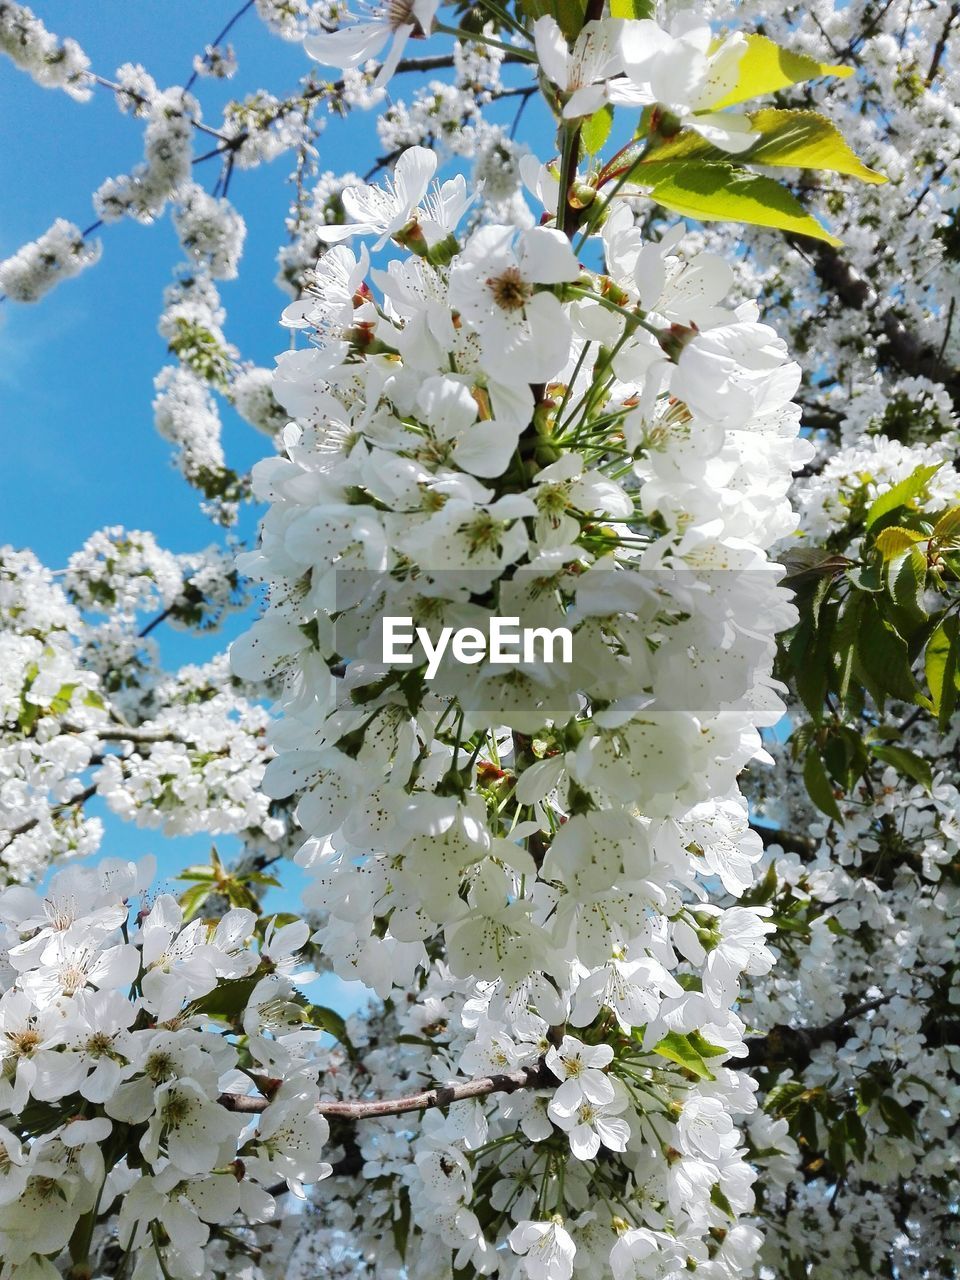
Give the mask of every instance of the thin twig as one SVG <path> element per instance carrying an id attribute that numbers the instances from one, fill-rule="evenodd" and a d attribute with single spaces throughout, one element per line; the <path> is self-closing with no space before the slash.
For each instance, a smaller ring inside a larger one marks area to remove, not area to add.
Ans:
<path id="1" fill-rule="evenodd" d="M 234 14 L 218 34 L 210 43 L 209 47 L 216 48 L 228 34 L 236 23 L 253 7 L 255 0 L 246 0 L 245 4 Z M 198 78 L 199 71 L 195 68 L 185 86 L 185 90 L 189 91 Z M 206 53 L 202 60 L 206 61 Z"/>

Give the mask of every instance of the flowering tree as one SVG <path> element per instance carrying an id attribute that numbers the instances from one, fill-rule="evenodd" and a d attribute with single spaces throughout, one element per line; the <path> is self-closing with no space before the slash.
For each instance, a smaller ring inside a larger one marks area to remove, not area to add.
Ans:
<path id="1" fill-rule="evenodd" d="M 187 84 L 160 90 L 142 65 L 105 77 L 25 6 L 0 0 L 0 48 L 37 81 L 81 101 L 101 88 L 144 124 L 144 163 L 95 192 L 96 224 L 85 230 L 62 220 L 0 265 L 7 303 L 34 301 L 99 258 L 101 225 L 171 215 L 184 255 L 159 320 L 173 362 L 156 377 L 155 423 L 213 522 L 229 529 L 243 503 L 263 504 L 258 547 L 174 556 L 145 531 L 96 531 L 56 578 L 28 551 L 0 551 L 0 949 L 0 1280 L 313 1276 L 594 1278 L 957 1276 L 956 1156 L 960 1036 L 957 737 L 960 481 L 957 476 L 957 229 L 948 189 L 960 161 L 953 3 L 707 4 L 699 15 L 642 0 L 394 4 L 355 16 L 321 0 L 250 0 L 196 60 Z M 243 248 L 242 171 L 281 155 L 293 162 L 296 194 L 278 261 L 290 341 L 273 372 L 250 365 L 228 340 L 216 282 L 237 275 Z M 240 836 L 243 856 L 183 870 L 181 893 L 160 892 L 150 860 L 69 864 L 96 851 L 103 831 L 84 806 L 94 795 L 142 826 Z M 304 81 L 291 93 L 250 92 L 204 123 L 199 82 L 239 71 L 228 37 L 261 38 L 255 20 L 304 49 Z M 268 603 L 227 658 L 166 672 L 154 644 L 157 627 L 211 628 L 260 584 Z M 529 654 L 507 666 L 438 639 L 445 627 L 480 637 L 495 617 L 573 634 L 568 662 Z M 321 132 L 375 110 L 383 152 L 364 177 L 320 171 Z M 219 436 L 223 400 L 272 440 L 273 452 L 247 477 L 229 466 Z M 372 988 L 370 1008 L 347 1019 L 310 1001 L 310 982 L 324 968 Z M 268 915 L 261 901 L 289 858 L 307 873 L 301 915 Z M 384 646 L 383 618 L 407 618 L 418 637 L 403 655 Z"/>

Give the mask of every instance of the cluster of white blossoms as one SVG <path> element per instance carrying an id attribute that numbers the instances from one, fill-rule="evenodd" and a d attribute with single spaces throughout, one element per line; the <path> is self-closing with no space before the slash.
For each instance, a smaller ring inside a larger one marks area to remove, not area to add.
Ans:
<path id="1" fill-rule="evenodd" d="M 611 215 L 590 249 L 603 254 L 603 273 L 585 270 L 558 228 L 491 225 L 460 235 L 470 200 L 460 178 L 430 188 L 436 156 L 414 147 L 402 153 L 389 185 L 344 190 L 345 222 L 316 234 L 406 248 L 368 276 L 368 254 L 338 243 L 320 259 L 309 294 L 284 314 L 312 343 L 279 357 L 275 392 L 296 422 L 281 433 L 286 454 L 254 468 L 255 493 L 270 503 L 259 551 L 240 558 L 244 572 L 270 583 L 270 610 L 231 651 L 238 675 L 283 679 L 283 712 L 263 786 L 277 798 L 300 792 L 297 818 L 309 838 L 296 859 L 312 878 L 303 900 L 326 913 L 315 938 L 341 978 L 361 978 L 384 999 L 408 989 L 439 947 L 451 994 L 436 1007 L 466 1076 L 541 1064 L 542 1088 L 516 1102 L 473 1102 L 417 1135 L 401 1164 L 418 1236 L 406 1265 L 455 1249 L 456 1266 L 566 1280 L 579 1250 L 609 1254 L 617 1275 L 664 1274 L 691 1259 L 731 1276 L 757 1245 L 754 1232 L 726 1250 L 716 1242 L 754 1203 L 734 1117 L 753 1111 L 752 1087 L 725 1062 L 743 1053 L 743 1024 L 734 1009 L 742 977 L 771 965 L 764 908 L 716 905 L 716 886 L 733 899 L 750 886 L 761 848 L 735 784 L 743 765 L 762 752 L 758 730 L 783 714 L 771 673 L 775 632 L 794 616 L 763 551 L 795 523 L 786 499 L 791 469 L 813 453 L 797 436 L 799 370 L 750 304 L 725 309 L 730 270 L 712 255 L 685 256 L 678 236 L 646 242 L 628 210 Z M 485 623 L 498 613 L 573 630 L 574 663 L 463 666 L 447 659 L 428 685 L 420 651 L 409 668 L 383 661 L 378 618 L 407 615 L 426 628 Z M 581 1189 L 594 1173 L 648 1188 L 622 1215 L 588 1207 Z M 489 1176 L 510 1134 L 513 1195 Z M 445 1007 L 453 994 L 473 1011 L 466 1024 Z M 384 1220 L 400 1212 L 395 1198 L 384 1197 Z M 549 192 L 548 170 L 532 177 Z"/>
<path id="2" fill-rule="evenodd" d="M 154 424 L 159 434 L 174 446 L 174 462 L 186 480 L 206 497 L 205 511 L 219 523 L 229 525 L 236 521 L 237 501 L 242 491 L 235 473 L 227 467 L 221 439 L 222 423 L 215 392 L 225 394 L 237 352 L 222 332 L 225 315 L 214 279 L 205 266 L 186 266 L 164 293 L 164 306 L 157 328 L 179 363 L 165 366 L 155 378 Z"/>
<path id="3" fill-rule="evenodd" d="M 43 23 L 28 6 L 6 0 L 0 0 L 0 50 L 8 56 L 38 84 L 44 87 L 61 89 L 77 101 L 86 101 L 91 95 L 92 90 L 88 71 L 91 61 L 73 38 L 61 40 L 46 28 Z"/>
<path id="4" fill-rule="evenodd" d="M 198 54 L 194 57 L 193 66 L 194 73 L 199 76 L 220 79 L 231 79 L 236 73 L 238 66 L 235 50 L 231 44 L 225 46 L 215 45 L 207 45 L 202 55 Z"/>
<path id="5" fill-rule="evenodd" d="M 287 220 L 288 243 L 281 246 L 277 256 L 279 270 L 275 280 L 278 287 L 293 298 L 298 298 L 305 289 L 320 256 L 327 246 L 322 234 L 326 226 L 340 221 L 344 215 L 340 196 L 346 187 L 355 186 L 362 180 L 354 173 L 337 174 L 326 170 L 316 178 L 308 200 L 300 202 L 292 211 Z"/>
<path id="6" fill-rule="evenodd" d="M 242 253 L 246 230 L 244 220 L 228 201 L 214 199 L 196 184 L 191 184 L 179 193 L 177 207 L 173 219 L 181 245 L 190 260 L 205 268 L 214 279 L 234 279 L 237 274 L 237 266 Z"/>
<path id="7" fill-rule="evenodd" d="M 101 185 L 94 204 L 102 220 L 171 218 L 185 260 L 165 293 L 159 327 L 172 359 L 156 380 L 155 422 L 215 523 L 233 525 L 252 496 L 269 505 L 259 545 L 240 564 L 269 588 L 268 612 L 226 656 L 164 672 L 153 628 L 206 629 L 249 599 L 227 543 L 188 557 L 167 552 L 147 533 L 110 527 L 92 536 L 58 579 L 26 552 L 0 552 L 0 927 L 0 1280 L 292 1280 L 499 1275 L 506 1280 L 738 1280 L 753 1273 L 816 1280 L 957 1275 L 956 1146 L 960 1093 L 958 731 L 923 690 L 949 709 L 958 540 L 922 536 L 926 590 L 909 601 L 859 573 L 870 505 L 926 468 L 903 511 L 928 531 L 958 504 L 960 239 L 952 190 L 960 173 L 960 6 L 892 0 L 658 2 L 647 20 L 500 5 L 445 11 L 433 0 L 349 8 L 326 0 L 240 0 L 228 32 L 242 52 L 256 21 L 315 60 L 294 88 L 244 89 L 213 110 L 193 95 L 238 69 L 231 46 L 207 45 L 185 83 L 161 90 L 144 65 L 127 63 L 108 81 L 24 8 L 0 0 L 0 54 L 78 99 L 99 84 L 144 131 L 144 164 Z M 796 573 L 796 608 L 774 562 L 800 542 L 790 567 L 827 556 L 820 624 L 843 593 L 870 592 L 894 623 L 920 604 L 942 619 L 930 671 L 909 651 L 906 706 L 855 663 L 835 696 L 836 652 L 810 652 L 808 674 L 787 659 L 812 614 Z M 292 200 L 277 260 L 291 342 L 275 373 L 232 344 L 217 281 L 239 274 L 246 224 L 233 203 L 246 170 L 287 155 Z M 181 898 L 146 893 L 152 871 L 114 860 L 44 880 L 51 862 L 95 853 L 105 833 L 84 806 L 96 801 L 141 827 L 239 838 L 239 859 L 186 870 Z M 780 202 L 814 213 L 845 241 L 782 238 L 769 228 L 671 226 L 664 210 L 709 218 L 718 189 L 749 201 L 779 174 Z M 61 222 L 0 265 L 0 292 L 31 302 L 99 256 L 99 246 Z M 573 635 L 572 660 L 462 663 L 441 629 L 485 631 L 495 616 Z M 320 172 L 318 135 L 353 109 L 375 109 L 379 160 L 350 152 L 357 174 Z M 248 478 L 228 465 L 219 404 L 226 402 L 279 449 Z M 346 1021 L 299 993 L 316 968 L 366 983 L 377 1003 Z M 282 857 L 300 864 L 301 916 L 264 917 L 260 899 Z M 423 628 L 404 662 L 383 649 L 383 615 Z M 523 138 L 542 134 L 543 102 L 557 124 L 557 158 L 542 166 Z M 837 168 L 810 179 L 808 144 Z"/>
<path id="8" fill-rule="evenodd" d="M 330 1127 L 317 1110 L 317 1032 L 303 1031 L 293 1002 L 295 957 L 308 932 L 305 924 L 269 929 L 258 943 L 253 911 L 229 909 L 216 924 L 186 919 L 170 895 L 147 896 L 154 865 L 107 860 L 95 868 L 58 871 L 44 895 L 20 886 L 0 891 L 0 1118 L 36 1116 L 36 1138 L 25 1146 L 0 1122 L 0 1274 L 7 1280 L 59 1276 L 50 1260 L 80 1237 L 98 1247 L 104 1235 L 97 1216 L 116 1209 L 109 1229 L 118 1246 L 137 1255 L 136 1276 L 192 1280 L 206 1275 L 204 1248 L 213 1226 L 242 1214 L 249 1222 L 268 1222 L 276 1212 L 275 1194 L 315 1182 L 331 1171 L 323 1158 Z M 270 1100 L 254 1118 L 223 1106 L 221 1094 L 236 1096 L 238 1107 L 258 1072 L 270 1077 Z M 242 990 L 238 1011 L 225 1027 L 208 1013 L 209 1000 L 232 985 Z"/>
<path id="9" fill-rule="evenodd" d="M 960 281 L 955 192 L 960 173 L 960 60 L 956 54 L 957 16 L 950 4 L 915 5 L 902 0 L 878 8 L 869 0 L 839 4 L 826 0 L 770 6 L 762 0 L 712 0 L 702 8 L 712 21 L 746 31 L 752 28 L 800 53 L 854 62 L 858 74 L 841 82 L 810 81 L 786 90 L 782 101 L 792 107 L 830 112 L 865 162 L 888 175 L 888 184 L 855 188 L 828 174 L 803 189 L 805 206 L 826 216 L 844 243 L 841 251 L 809 253 L 752 229 L 737 232 L 738 250 L 748 243 L 750 252 L 730 255 L 752 297 L 760 295 L 764 313 L 802 360 L 808 375 L 802 398 L 812 407 L 810 427 L 855 446 L 862 431 L 931 442 L 956 427 L 960 327 L 949 319 L 957 307 Z M 725 253 L 734 248 L 728 228 L 710 231 L 710 242 Z"/>
<path id="10" fill-rule="evenodd" d="M 0 293 L 18 302 L 36 302 L 62 281 L 75 276 L 99 259 L 101 248 L 99 241 L 86 241 L 78 227 L 63 219 L 58 219 L 38 239 L 25 245 L 10 257 L 0 262 Z"/>
<path id="11" fill-rule="evenodd" d="M 329 26 L 337 20 L 339 12 L 332 0 L 256 0 L 256 13 L 272 33 L 292 42 L 299 42 L 312 30 Z"/>
<path id="12" fill-rule="evenodd" d="M 884 435 L 868 436 L 855 443 L 842 447 L 828 457 L 821 471 L 798 488 L 796 501 L 801 513 L 803 532 L 810 537 L 821 540 L 839 532 L 857 510 L 863 511 L 878 494 L 905 480 L 921 466 L 938 467 L 929 482 L 931 511 L 937 511 L 960 501 L 960 474 L 951 466 L 960 436 L 954 428 L 930 444 L 905 444 Z"/>
<path id="13" fill-rule="evenodd" d="M 259 790 L 264 769 L 273 752 L 266 739 L 268 713 L 229 672 L 223 655 L 200 667 L 185 667 L 173 677 L 159 670 L 157 648 L 141 626 L 145 611 L 181 627 L 213 626 L 242 599 L 233 565 L 219 550 L 177 556 L 158 547 L 151 535 L 114 527 L 94 535 L 70 560 L 62 585 L 28 553 L 0 550 L 0 857 L 3 883 L 41 878 L 51 861 L 95 853 L 104 834 L 101 820 L 86 814 L 83 805 L 94 796 L 103 796 L 112 811 L 139 824 L 177 833 L 239 834 L 254 842 L 268 862 L 288 830 L 284 813 Z"/>
<path id="14" fill-rule="evenodd" d="M 800 1125 L 808 1143 L 822 1141 L 844 1176 L 840 1214 L 828 1208 L 840 1192 L 804 1175 L 798 1151 L 767 1179 L 770 1217 L 762 1258 L 775 1274 L 810 1265 L 818 1279 L 837 1280 L 858 1268 L 880 1270 L 892 1261 L 899 1275 L 926 1275 L 960 1240 L 950 1203 L 952 1130 L 960 1107 L 960 975 L 957 970 L 956 939 L 960 923 L 960 896 L 953 873 L 960 855 L 960 797 L 953 777 L 937 774 L 930 789 L 907 781 L 887 766 L 871 789 L 865 783 L 843 808 L 843 825 L 813 818 L 808 828 L 811 847 L 803 856 L 774 849 L 778 912 L 788 917 L 803 944 L 780 942 L 788 960 L 751 985 L 751 1018 L 759 1026 L 780 1028 L 780 1050 L 766 1062 L 776 1083 L 766 1099 L 769 1112 L 796 1120 L 804 1105 L 811 1109 Z M 903 1187 L 903 1208 L 876 1192 L 893 1178 Z M 750 1136 L 754 1150 L 785 1146 L 760 1134 Z M 792 1028 L 827 1027 L 827 1034 L 806 1039 Z M 949 756 L 956 748 L 956 728 L 936 754 Z M 924 1221 L 928 1231 L 904 1230 L 906 1204 L 911 1222 Z"/>
<path id="15" fill-rule="evenodd" d="M 99 844 L 101 824 L 69 804 L 84 788 L 77 776 L 91 763 L 96 747 L 94 727 L 106 720 L 97 674 L 83 668 L 74 637 L 80 629 L 78 613 L 31 553 L 17 553 L 6 547 L 0 550 L 0 817 L 0 857 L 3 882 L 42 875 L 53 857 L 94 852 Z M 77 732 L 63 733 L 62 720 L 69 713 Z"/>
<path id="16" fill-rule="evenodd" d="M 162 213 L 168 201 L 190 180 L 193 126 L 200 118 L 199 104 L 193 96 L 177 85 L 161 92 L 151 85 L 152 90 L 145 105 L 144 160 L 129 173 L 105 180 L 94 195 L 94 206 L 101 220 L 108 222 L 127 216 L 144 223 L 151 223 Z M 123 104 L 124 94 L 118 92 L 118 100 Z"/>

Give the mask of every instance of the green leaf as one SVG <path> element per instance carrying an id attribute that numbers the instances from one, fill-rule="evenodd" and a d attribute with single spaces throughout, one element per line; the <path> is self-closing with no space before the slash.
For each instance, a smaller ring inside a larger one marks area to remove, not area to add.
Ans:
<path id="1" fill-rule="evenodd" d="M 76 683 L 63 684 L 49 705 L 49 710 L 51 714 L 58 716 L 63 715 L 70 707 L 74 690 L 78 687 Z"/>
<path id="2" fill-rule="evenodd" d="M 795 688 L 812 719 L 818 723 L 822 720 L 824 702 L 828 688 L 831 658 L 836 646 L 834 632 L 837 616 L 837 606 L 833 602 L 820 605 L 815 621 L 811 612 L 803 618 L 790 643 L 789 654 Z"/>
<path id="3" fill-rule="evenodd" d="M 402 1261 L 405 1258 L 411 1223 L 411 1206 L 407 1187 L 401 1187 L 398 1195 L 399 1205 L 399 1212 L 394 1215 L 392 1222 L 392 1231 L 394 1244 Z"/>
<path id="4" fill-rule="evenodd" d="M 886 526 L 877 536 L 875 544 L 882 558 L 885 562 L 908 551 L 919 542 L 926 541 L 929 535 L 899 526 Z"/>
<path id="5" fill-rule="evenodd" d="M 588 155 L 595 156 L 600 152 L 608 138 L 612 127 L 614 111 L 610 104 L 606 104 L 585 121 L 581 127 L 581 140 Z"/>
<path id="6" fill-rule="evenodd" d="M 929 763 L 921 757 L 904 747 L 887 744 L 876 744 L 870 743 L 868 748 L 876 758 L 892 766 L 900 772 L 923 786 L 928 792 L 932 791 L 932 772 Z"/>
<path id="7" fill-rule="evenodd" d="M 21 731 L 26 735 L 31 734 L 41 714 L 41 709 L 38 704 L 29 702 L 22 698 L 20 710 L 18 714 L 18 724 Z"/>
<path id="8" fill-rule="evenodd" d="M 736 1219 L 736 1215 L 728 1199 L 722 1190 L 719 1183 L 714 1183 L 711 1189 L 710 1196 L 711 1203 L 718 1208 L 731 1219 Z"/>
<path id="9" fill-rule="evenodd" d="M 958 636 L 960 624 L 955 613 L 944 618 L 931 637 L 925 650 L 925 674 L 940 731 L 944 733 L 948 730 L 957 704 Z"/>
<path id="10" fill-rule="evenodd" d="M 861 1162 L 865 1159 L 867 1140 L 867 1135 L 859 1115 L 855 1109 L 846 1113 L 844 1122 L 847 1142 L 857 1160 Z"/>
<path id="11" fill-rule="evenodd" d="M 190 921 L 198 914 L 213 890 L 213 885 L 206 883 L 197 883 L 183 893 L 178 899 L 185 921 Z"/>
<path id="12" fill-rule="evenodd" d="M 954 547 L 960 544 L 960 507 L 955 507 L 944 513 L 938 520 L 933 530 L 932 536 L 940 545 Z"/>
<path id="13" fill-rule="evenodd" d="M 705 1059 L 724 1055 L 729 1053 L 728 1049 L 711 1043 L 696 1029 L 686 1035 L 692 1047 Z"/>
<path id="14" fill-rule="evenodd" d="M 910 1140 L 916 1136 L 916 1125 L 911 1115 L 902 1105 L 888 1095 L 883 1095 L 878 1102 L 878 1108 L 891 1133 L 895 1136 Z"/>
<path id="15" fill-rule="evenodd" d="M 728 163 L 704 163 L 694 160 L 669 160 L 637 166 L 636 180 L 649 188 L 651 197 L 664 207 L 682 215 L 705 221 L 726 220 L 769 227 L 825 241 L 835 247 L 843 243 L 820 225 L 786 189 L 770 178 L 739 169 Z"/>
<path id="16" fill-rule="evenodd" d="M 700 1052 L 693 1043 L 690 1035 L 671 1031 L 654 1047 L 653 1052 L 680 1065 L 700 1079 L 714 1080 L 715 1078 Z"/>
<path id="17" fill-rule="evenodd" d="M 543 16 L 552 15 L 556 20 L 568 42 L 572 44 L 584 25 L 585 13 L 584 6 L 577 0 L 521 0 L 524 15 L 532 22 Z"/>
<path id="18" fill-rule="evenodd" d="M 869 530 L 883 518 L 901 506 L 913 509 L 916 498 L 925 492 L 928 483 L 932 476 L 943 466 L 943 462 L 931 464 L 924 464 L 914 470 L 911 474 L 875 499 L 865 515 L 865 527 Z"/>
<path id="19" fill-rule="evenodd" d="M 655 5 L 654 0 L 611 0 L 610 9 L 611 18 L 634 19 L 650 19 L 655 17 Z"/>
<path id="20" fill-rule="evenodd" d="M 199 864 L 189 867 L 187 867 L 174 878 L 178 880 L 208 883 L 214 883 L 217 879 L 217 873 L 208 864 Z"/>
<path id="21" fill-rule="evenodd" d="M 393 1037 L 391 1042 L 399 1044 L 411 1044 L 421 1046 L 435 1052 L 437 1047 L 436 1043 L 424 1037 L 404 1033 Z"/>
<path id="22" fill-rule="evenodd" d="M 836 126 L 826 117 L 814 111 L 767 109 L 750 114 L 751 129 L 761 134 L 761 139 L 747 151 L 738 155 L 738 160 L 770 166 L 814 169 L 850 175 L 870 184 L 881 184 L 887 181 L 885 176 L 865 166 L 851 149 Z"/>
<path id="23" fill-rule="evenodd" d="M 850 147 L 838 129 L 828 118 L 813 111 L 768 108 L 749 114 L 752 130 L 761 136 L 746 150 L 736 154 L 736 165 L 752 163 L 768 166 L 818 170 L 845 174 L 871 184 L 886 183 L 886 177 L 863 164 Z M 730 156 L 694 130 L 684 129 L 672 138 L 659 140 L 654 147 L 643 153 L 647 158 L 644 163 L 639 148 L 634 159 L 640 159 L 640 167 L 668 159 L 695 158 L 714 163 L 730 162 Z"/>
<path id="24" fill-rule="evenodd" d="M 927 557 L 918 547 L 914 546 L 907 551 L 891 560 L 888 567 L 888 583 L 891 596 L 913 622 L 922 622 L 927 616 L 923 604 L 926 583 L 927 567 Z"/>
<path id="25" fill-rule="evenodd" d="M 854 664 L 857 634 L 859 630 L 860 616 L 863 605 L 863 596 L 857 592 L 851 592 L 844 604 L 835 629 L 835 644 L 837 690 L 841 700 L 846 706 L 850 692 L 850 687 Z"/>
<path id="26" fill-rule="evenodd" d="M 304 1014 L 305 1021 L 331 1035 L 348 1050 L 351 1057 L 355 1056 L 355 1050 L 348 1034 L 344 1018 L 336 1011 L 328 1007 L 312 1004 L 308 1004 L 305 1009 Z"/>
<path id="27" fill-rule="evenodd" d="M 223 1017 L 231 1020 L 239 1018 L 246 1006 L 253 991 L 262 975 L 257 971 L 252 974 L 238 979 L 221 981 L 213 991 L 193 1002 L 190 1006 L 191 1012 Z"/>
<path id="28" fill-rule="evenodd" d="M 757 96 L 774 92 L 787 86 L 823 76 L 848 77 L 853 73 L 853 68 L 820 63 L 811 57 L 782 49 L 767 37 L 753 34 L 746 36 L 747 48 L 738 65 L 738 79 L 735 88 L 722 99 L 712 104 L 712 109 L 719 110 Z"/>
<path id="29" fill-rule="evenodd" d="M 882 706 L 887 695 L 907 702 L 914 702 L 919 690 L 912 673 L 907 644 L 882 615 L 874 597 L 868 597 L 861 612 L 861 625 L 856 642 L 856 661 L 875 700 Z"/>
<path id="30" fill-rule="evenodd" d="M 784 1115 L 795 1109 L 799 1104 L 806 1087 L 801 1081 L 793 1080 L 786 1080 L 776 1084 L 769 1090 L 763 1103 L 763 1110 L 769 1114 Z"/>
<path id="31" fill-rule="evenodd" d="M 828 776 L 816 745 L 810 745 L 805 756 L 803 775 L 806 788 L 812 802 L 829 817 L 839 822 L 843 820 Z"/>

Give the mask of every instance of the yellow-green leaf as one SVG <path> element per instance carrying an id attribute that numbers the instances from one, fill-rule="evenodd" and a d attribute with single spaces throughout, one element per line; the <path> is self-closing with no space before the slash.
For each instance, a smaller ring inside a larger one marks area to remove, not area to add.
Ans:
<path id="1" fill-rule="evenodd" d="M 945 618 L 936 629 L 928 642 L 924 656 L 925 674 L 934 710 L 937 715 L 941 732 L 946 732 L 950 725 L 957 701 L 957 683 L 958 651 L 960 647 L 958 618 L 954 613 Z"/>
<path id="2" fill-rule="evenodd" d="M 870 750 L 877 759 L 894 767 L 897 771 L 922 785 L 928 792 L 932 791 L 933 780 L 930 763 L 910 750 L 894 744 L 880 744 L 870 743 Z"/>
<path id="3" fill-rule="evenodd" d="M 683 215 L 705 221 L 724 220 L 774 228 L 825 241 L 836 247 L 842 243 L 810 215 L 789 191 L 770 178 L 735 168 L 729 164 L 708 164 L 692 161 L 668 161 L 646 165 L 636 173 L 637 181 L 650 186 L 652 198 L 664 207 Z"/>
<path id="4" fill-rule="evenodd" d="M 652 0 L 611 0 L 610 9 L 611 18 L 632 19 L 652 19 L 655 15 L 655 5 Z"/>
<path id="5" fill-rule="evenodd" d="M 831 121 L 817 112 L 768 108 L 749 115 L 751 127 L 762 136 L 748 151 L 739 155 L 738 160 L 770 166 L 815 169 L 850 175 L 870 184 L 881 184 L 887 181 L 885 176 L 863 164 Z"/>
<path id="6" fill-rule="evenodd" d="M 901 506 L 916 510 L 916 499 L 926 491 L 929 480 L 944 465 L 942 461 L 937 463 L 923 464 L 894 486 L 877 497 L 868 510 L 865 517 L 865 527 L 869 529 L 880 520 Z"/>
<path id="7" fill-rule="evenodd" d="M 703 1055 L 693 1043 L 690 1035 L 678 1032 L 670 1032 L 654 1047 L 653 1052 L 675 1062 L 700 1079 L 714 1080 L 715 1077 L 708 1066 Z"/>
<path id="8" fill-rule="evenodd" d="M 772 93 L 787 86 L 823 76 L 849 77 L 853 68 L 820 63 L 813 58 L 781 48 L 766 37 L 754 34 L 747 36 L 747 48 L 740 61 L 737 85 L 727 96 L 712 105 L 715 110 L 742 102 L 759 95 Z"/>
<path id="9" fill-rule="evenodd" d="M 583 122 L 581 129 L 581 140 L 588 155 L 594 156 L 599 153 L 610 134 L 613 121 L 613 108 L 607 103 Z"/>
<path id="10" fill-rule="evenodd" d="M 885 562 L 907 551 L 914 545 L 927 539 L 927 535 L 899 526 L 889 526 L 879 533 L 876 540 L 876 547 Z"/>
<path id="11" fill-rule="evenodd" d="M 940 545 L 956 546 L 960 539 L 960 507 L 955 507 L 944 513 L 938 520 L 934 528 L 932 536 Z"/>
<path id="12" fill-rule="evenodd" d="M 736 164 L 755 163 L 775 167 L 790 167 L 821 170 L 846 174 L 872 184 L 887 182 L 886 177 L 864 165 L 848 145 L 839 131 L 826 117 L 811 111 L 771 109 L 751 113 L 749 119 L 754 130 L 762 136 L 749 149 L 736 155 Z M 655 148 L 641 152 L 638 146 L 638 173 L 651 164 L 670 159 L 695 158 L 713 163 L 730 163 L 730 157 L 692 129 L 684 129 L 673 137 L 657 141 Z"/>

